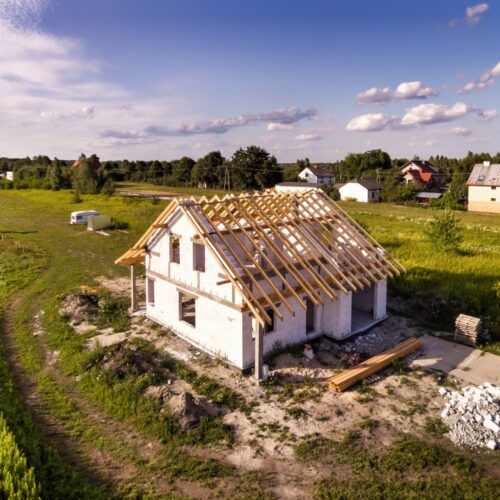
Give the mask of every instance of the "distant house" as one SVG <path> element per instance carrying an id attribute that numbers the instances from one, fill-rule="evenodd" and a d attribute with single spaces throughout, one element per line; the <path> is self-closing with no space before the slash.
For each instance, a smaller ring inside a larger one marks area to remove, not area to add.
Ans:
<path id="1" fill-rule="evenodd" d="M 438 189 L 443 183 L 443 178 L 439 168 L 435 166 L 428 161 L 424 160 L 411 160 L 403 165 L 401 168 L 401 173 L 403 176 L 405 183 L 410 184 L 415 184 L 420 189 L 430 190 L 431 189 Z"/>
<path id="2" fill-rule="evenodd" d="M 481 164 L 476 164 L 473 169 L 467 182 L 468 190 L 468 211 L 483 212 L 500 213 L 500 164 L 493 164 L 486 161 Z"/>
<path id="3" fill-rule="evenodd" d="M 321 184 L 316 183 L 300 182 L 282 182 L 275 185 L 275 189 L 280 192 L 301 191 L 308 191 L 318 189 L 320 189 Z"/>
<path id="4" fill-rule="evenodd" d="M 381 185 L 374 179 L 354 179 L 342 185 L 339 185 L 338 189 L 340 193 L 341 200 L 352 199 L 361 202 L 374 202 L 379 201 L 379 197 L 381 190 Z"/>
<path id="5" fill-rule="evenodd" d="M 415 196 L 415 201 L 416 199 L 417 203 L 426 205 L 427 204 L 432 200 L 436 200 L 441 198 L 443 194 L 442 193 L 432 192 L 417 192 Z"/>
<path id="6" fill-rule="evenodd" d="M 90 166 L 94 171 L 98 171 L 101 167 L 99 160 L 96 160 L 92 162 Z M 74 161 L 71 168 L 74 170 L 78 168 L 79 168 L 81 161 L 82 160 L 78 159 Z M 90 160 L 90 158 L 87 158 L 87 160 Z"/>
<path id="7" fill-rule="evenodd" d="M 302 181 L 310 183 L 321 184 L 326 184 L 335 183 L 335 174 L 323 168 L 313 166 L 309 166 L 304 168 L 299 174 L 298 176 Z"/>
<path id="8" fill-rule="evenodd" d="M 13 171 L 8 171 L 4 173 L 0 173 L 0 179 L 5 179 L 9 181 L 13 181 L 14 179 L 14 175 Z"/>

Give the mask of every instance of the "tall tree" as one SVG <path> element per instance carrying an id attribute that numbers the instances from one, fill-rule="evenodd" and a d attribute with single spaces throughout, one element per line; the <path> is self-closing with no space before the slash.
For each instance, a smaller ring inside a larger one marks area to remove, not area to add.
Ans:
<path id="1" fill-rule="evenodd" d="M 212 151 L 197 161 L 194 166 L 191 173 L 192 180 L 194 184 L 203 184 L 212 188 L 223 183 L 224 171 L 223 166 L 225 159 L 221 154 L 220 151 Z"/>
<path id="2" fill-rule="evenodd" d="M 178 184 L 183 184 L 187 186 L 191 179 L 191 172 L 195 163 L 194 160 L 185 156 L 180 159 L 172 161 L 172 177 L 174 182 Z"/>
<path id="3" fill-rule="evenodd" d="M 236 151 L 231 159 L 230 168 L 232 188 L 239 189 L 254 189 L 270 187 L 283 180 L 283 171 L 281 166 L 277 162 L 276 158 L 272 156 L 265 150 L 257 146 L 248 146 L 245 151 L 241 148 Z"/>

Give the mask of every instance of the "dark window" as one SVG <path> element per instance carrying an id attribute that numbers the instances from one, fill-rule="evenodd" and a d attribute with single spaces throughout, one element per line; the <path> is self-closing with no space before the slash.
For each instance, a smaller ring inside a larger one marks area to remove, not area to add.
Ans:
<path id="1" fill-rule="evenodd" d="M 147 296 L 148 302 L 151 306 L 155 304 L 155 280 L 148 278 L 147 281 Z"/>
<path id="2" fill-rule="evenodd" d="M 496 198 L 491 198 L 491 202 L 495 202 L 496 200 Z"/>
<path id="3" fill-rule="evenodd" d="M 266 322 L 264 329 L 264 334 L 269 333 L 274 331 L 275 313 L 273 309 L 269 308 L 270 309 L 266 309 L 266 312 L 271 319 L 271 324 L 269 324 Z"/>
<path id="4" fill-rule="evenodd" d="M 197 243 L 193 243 L 193 263 L 194 269 L 203 272 L 205 271 L 205 245 Z"/>
<path id="5" fill-rule="evenodd" d="M 81 220 L 83 218 L 81 217 L 83 216 L 80 215 L 76 216 L 77 221 L 78 220 Z"/>
<path id="6" fill-rule="evenodd" d="M 180 263 L 180 241 L 179 237 L 172 236 L 171 239 L 171 247 L 170 262 L 176 263 Z"/>
<path id="7" fill-rule="evenodd" d="M 196 326 L 196 299 L 181 292 L 179 292 L 180 314 L 180 320 L 184 321 L 193 326 Z"/>
<path id="8" fill-rule="evenodd" d="M 480 181 L 484 181 L 485 177 L 486 176 L 482 175 L 478 177 L 479 182 Z"/>
<path id="9" fill-rule="evenodd" d="M 493 190 L 496 190 L 496 186 L 491 186 L 492 191 Z"/>

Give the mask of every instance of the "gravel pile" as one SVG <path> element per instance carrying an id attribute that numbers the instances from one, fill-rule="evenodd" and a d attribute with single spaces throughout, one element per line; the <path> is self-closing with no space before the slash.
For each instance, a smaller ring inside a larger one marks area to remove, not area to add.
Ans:
<path id="1" fill-rule="evenodd" d="M 342 345 L 343 350 L 348 353 L 352 353 L 356 352 L 370 355 L 374 355 L 390 348 L 405 339 L 405 337 L 402 333 L 389 335 L 382 331 L 383 332 L 372 332 L 361 335 L 357 337 L 351 342 L 347 342 Z"/>
<path id="2" fill-rule="evenodd" d="M 443 420 L 450 430 L 448 435 L 455 444 L 472 448 L 486 447 L 493 450 L 500 447 L 500 388 L 492 384 L 486 383 L 478 387 L 470 386 L 465 388 L 460 392 L 448 390 L 444 388 L 439 389 L 440 394 L 448 399 L 441 414 Z"/>

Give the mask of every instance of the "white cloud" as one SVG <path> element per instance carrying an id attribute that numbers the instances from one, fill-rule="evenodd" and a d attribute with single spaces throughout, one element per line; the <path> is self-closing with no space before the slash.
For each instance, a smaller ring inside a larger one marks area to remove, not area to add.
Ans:
<path id="1" fill-rule="evenodd" d="M 375 104 L 384 104 L 396 100 L 424 99 L 430 96 L 438 95 L 437 90 L 430 87 L 425 87 L 421 81 L 412 81 L 408 82 L 402 82 L 397 86 L 395 91 L 393 91 L 388 87 L 379 88 L 373 87 L 357 95 L 357 103 L 362 105 L 370 103 Z"/>
<path id="2" fill-rule="evenodd" d="M 281 131 L 294 129 L 296 125 L 292 123 L 293 124 L 285 124 L 276 122 L 272 122 L 267 125 L 267 130 L 272 131 L 277 131 L 275 130 Z"/>
<path id="3" fill-rule="evenodd" d="M 42 118 L 49 119 L 74 119 L 72 118 L 81 119 L 90 119 L 94 118 L 95 114 L 95 106 L 83 106 L 80 110 L 68 112 L 66 113 L 62 112 L 46 111 L 42 111 L 40 115 Z"/>
<path id="4" fill-rule="evenodd" d="M 430 87 L 424 87 L 421 81 L 413 81 L 411 82 L 404 82 L 399 84 L 394 94 L 394 98 L 400 100 L 419 99 L 423 99 L 429 96 L 434 96 L 438 94 L 436 90 Z"/>
<path id="5" fill-rule="evenodd" d="M 482 110 L 478 111 L 478 115 L 486 121 L 490 121 L 497 116 L 497 111 L 494 109 L 490 109 L 488 110 Z"/>
<path id="6" fill-rule="evenodd" d="M 478 24 L 482 17 L 489 9 L 489 5 L 486 3 L 482 3 L 472 6 L 468 6 L 466 9 L 466 17 L 465 19 L 468 24 L 473 26 Z"/>
<path id="7" fill-rule="evenodd" d="M 362 104 L 371 103 L 380 104 L 390 102 L 392 98 L 392 92 L 389 87 L 379 88 L 373 87 L 362 92 L 357 95 L 357 100 L 358 104 Z"/>
<path id="8" fill-rule="evenodd" d="M 321 140 L 322 138 L 319 134 L 311 133 L 304 133 L 297 135 L 294 140 L 303 141 L 314 141 Z"/>
<path id="9" fill-rule="evenodd" d="M 415 125 L 425 125 L 443 122 L 452 121 L 458 118 L 462 117 L 475 110 L 475 108 L 462 102 L 457 102 L 451 107 L 445 104 L 436 104 L 432 103 L 428 104 L 423 104 L 407 109 L 400 122 L 402 126 Z"/>
<path id="10" fill-rule="evenodd" d="M 135 139 L 153 137 L 164 137 L 187 136 L 203 134 L 223 134 L 232 129 L 260 123 L 271 123 L 285 125 L 293 125 L 304 119 L 308 119 L 317 115 L 317 111 L 313 108 L 304 110 L 292 107 L 268 112 L 247 114 L 233 118 L 225 119 L 216 119 L 205 121 L 200 121 L 189 124 L 185 124 L 169 126 L 149 125 L 139 130 L 128 131 L 130 130 L 105 129 L 99 135 L 104 138 Z"/>
<path id="11" fill-rule="evenodd" d="M 452 133 L 456 135 L 463 136 L 469 136 L 471 133 L 471 129 L 466 127 L 453 127 L 451 130 Z"/>
<path id="12" fill-rule="evenodd" d="M 495 77 L 500 76 L 500 61 L 493 67 L 483 72 L 479 78 L 473 81 L 466 84 L 458 89 L 457 90 L 457 94 L 463 94 L 472 92 L 478 90 L 482 90 L 487 88 L 492 85 L 496 82 Z"/>
<path id="13" fill-rule="evenodd" d="M 363 132 L 372 131 L 376 131 L 384 129 L 390 122 L 391 118 L 387 115 L 383 113 L 371 113 L 369 114 L 361 115 L 353 118 L 347 125 L 346 128 L 349 131 Z"/>
<path id="14" fill-rule="evenodd" d="M 366 132 L 377 131 L 387 128 L 389 126 L 395 129 L 406 129 L 433 124 L 453 121 L 463 117 L 473 112 L 488 122 L 495 117 L 497 113 L 496 110 L 484 110 L 476 106 L 467 104 L 462 102 L 457 102 L 451 106 L 444 104 L 437 104 L 433 103 L 423 104 L 406 109 L 402 118 L 392 117 L 382 113 L 377 113 L 367 114 L 355 117 L 347 124 L 346 129 L 349 131 Z"/>

